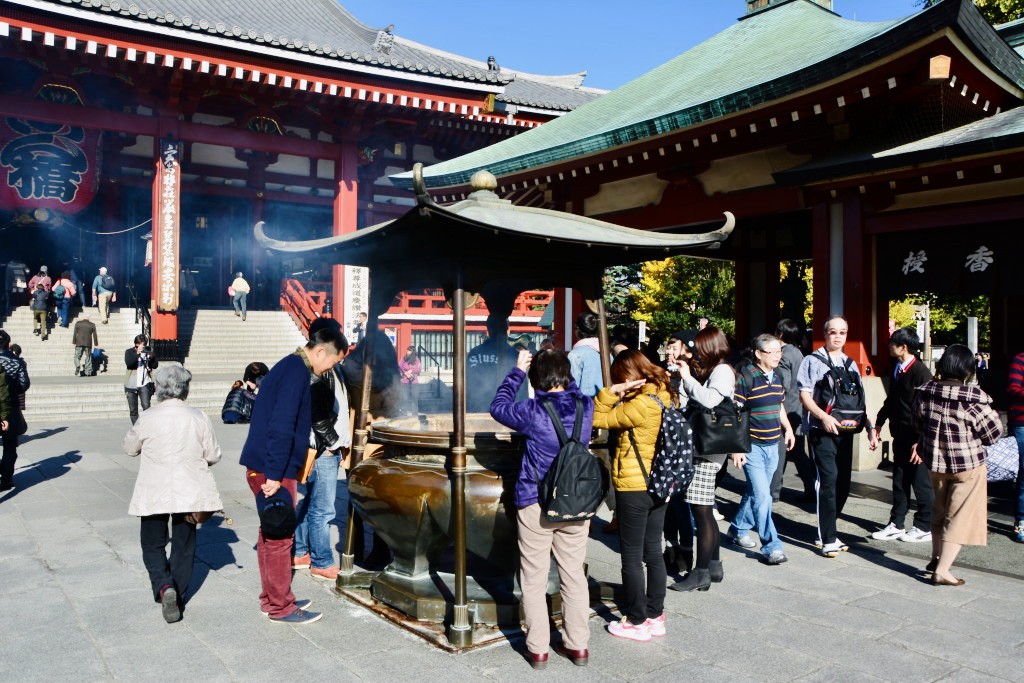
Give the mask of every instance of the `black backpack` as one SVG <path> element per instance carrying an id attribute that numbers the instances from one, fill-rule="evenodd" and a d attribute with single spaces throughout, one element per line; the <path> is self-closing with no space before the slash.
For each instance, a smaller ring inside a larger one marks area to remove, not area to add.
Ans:
<path id="1" fill-rule="evenodd" d="M 812 353 L 811 357 L 828 366 L 829 370 L 815 385 L 816 402 L 819 407 L 838 421 L 840 433 L 857 433 L 863 430 L 867 422 L 864 390 L 859 374 L 849 371 L 854 361 L 848 357 L 840 368 L 834 364 L 828 354 L 823 357 L 816 353 Z"/>
<path id="2" fill-rule="evenodd" d="M 597 458 L 581 441 L 582 425 L 584 414 L 584 403 L 582 397 L 577 397 L 575 419 L 572 437 L 568 437 L 554 406 L 548 401 L 540 401 L 552 420 L 560 446 L 560 450 L 542 480 L 538 480 L 535 472 L 533 473 L 538 489 L 538 499 L 548 521 L 555 522 L 581 521 L 593 517 L 605 496 L 606 490 L 601 466 Z"/>
<path id="3" fill-rule="evenodd" d="M 672 405 L 666 406 L 657 396 L 651 395 L 662 410 L 662 417 L 649 476 L 642 461 L 632 428 L 628 430 L 628 435 L 642 473 L 647 484 L 647 491 L 657 499 L 667 500 L 674 494 L 687 488 L 693 479 L 695 472 L 693 461 L 694 449 L 693 432 L 683 410 Z"/>
<path id="4" fill-rule="evenodd" d="M 106 274 L 101 277 L 101 285 L 104 289 L 108 290 L 113 291 L 115 287 L 115 280 L 110 275 Z"/>

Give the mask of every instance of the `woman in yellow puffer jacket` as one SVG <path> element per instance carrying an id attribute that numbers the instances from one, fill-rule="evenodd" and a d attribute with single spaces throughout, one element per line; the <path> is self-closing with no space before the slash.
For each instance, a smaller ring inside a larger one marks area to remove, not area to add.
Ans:
<path id="1" fill-rule="evenodd" d="M 648 493 L 646 479 L 650 472 L 663 411 L 655 396 L 666 406 L 676 400 L 668 374 L 635 350 L 625 350 L 617 356 L 611 368 L 612 386 L 601 389 L 595 399 L 593 424 L 595 428 L 621 430 L 612 463 L 612 475 L 619 526 L 624 615 L 621 621 L 609 624 L 608 631 L 619 637 L 641 641 L 665 634 L 664 600 L 667 581 L 666 567 L 662 557 L 662 538 L 666 504 Z"/>

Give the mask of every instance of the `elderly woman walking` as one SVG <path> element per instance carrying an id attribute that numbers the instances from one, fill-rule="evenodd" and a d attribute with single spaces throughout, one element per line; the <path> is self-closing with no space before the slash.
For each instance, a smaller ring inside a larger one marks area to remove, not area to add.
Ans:
<path id="1" fill-rule="evenodd" d="M 125 452 L 132 456 L 141 455 L 140 467 L 128 514 L 141 517 L 140 539 L 144 563 L 149 574 L 155 600 L 161 604 L 163 616 L 168 623 L 179 621 L 181 617 L 182 599 L 190 583 L 195 553 L 196 513 L 220 511 L 223 507 L 210 466 L 220 460 L 221 454 L 210 419 L 201 411 L 185 405 L 192 374 L 177 364 L 161 366 L 153 373 L 157 404 L 143 413 L 126 435 L 123 445 Z M 169 559 L 166 550 L 169 521 L 171 547 Z"/>
<path id="2" fill-rule="evenodd" d="M 929 469 L 935 498 L 932 520 L 932 559 L 926 569 L 932 572 L 933 585 L 961 586 L 967 582 L 950 574 L 951 567 L 963 545 L 987 545 L 987 486 L 986 447 L 996 442 L 1001 434 L 1001 422 L 989 396 L 977 386 L 968 386 L 976 371 L 975 355 L 967 346 L 954 344 L 946 349 L 936 368 L 936 377 L 918 389 L 911 411 L 914 427 L 920 436 L 913 448 L 910 463 L 921 462 Z"/>

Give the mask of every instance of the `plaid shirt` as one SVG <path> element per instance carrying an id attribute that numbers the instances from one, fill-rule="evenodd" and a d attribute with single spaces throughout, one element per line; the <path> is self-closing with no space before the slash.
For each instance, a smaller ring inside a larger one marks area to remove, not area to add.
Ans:
<path id="1" fill-rule="evenodd" d="M 918 454 L 932 471 L 939 473 L 957 473 L 972 470 L 983 464 L 985 459 L 985 446 L 995 443 L 1001 435 L 1002 428 L 999 416 L 992 406 L 992 399 L 978 387 L 941 381 L 931 380 L 917 390 L 911 411 L 914 426 L 919 435 Z"/>

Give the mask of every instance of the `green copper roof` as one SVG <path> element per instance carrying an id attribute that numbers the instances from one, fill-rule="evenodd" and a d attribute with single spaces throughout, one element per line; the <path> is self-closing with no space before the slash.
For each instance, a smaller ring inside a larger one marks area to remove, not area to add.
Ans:
<path id="1" fill-rule="evenodd" d="M 875 61 L 947 26 L 957 26 L 994 66 L 1013 82 L 1024 85 L 1024 70 L 1019 57 L 995 34 L 968 0 L 946 0 L 911 17 L 884 22 L 860 22 L 844 19 L 806 0 L 793 0 L 746 18 L 663 65 L 543 126 L 475 152 L 428 167 L 424 173 L 427 186 L 436 188 L 466 185 L 473 172 L 485 168 L 499 177 L 587 155 L 695 125 L 797 93 Z M 391 176 L 396 186 L 411 188 L 411 173 Z"/>

